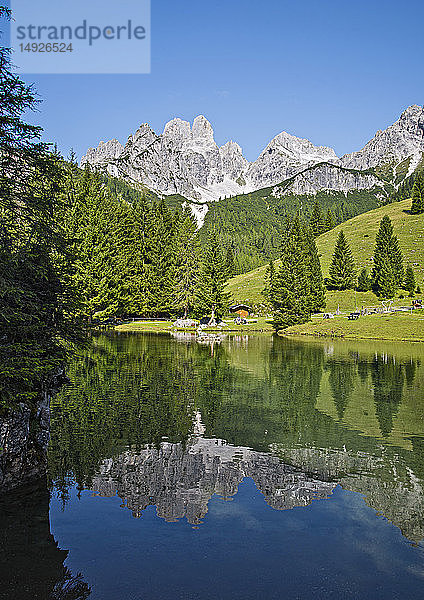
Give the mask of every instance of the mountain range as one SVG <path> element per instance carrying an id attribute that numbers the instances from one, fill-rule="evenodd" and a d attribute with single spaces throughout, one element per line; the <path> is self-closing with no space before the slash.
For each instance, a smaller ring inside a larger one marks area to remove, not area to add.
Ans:
<path id="1" fill-rule="evenodd" d="M 138 183 L 155 192 L 165 196 L 177 194 L 187 199 L 193 206 L 270 187 L 275 197 L 290 194 L 313 194 L 322 190 L 342 191 L 379 189 L 382 196 L 387 182 L 394 188 L 413 172 L 422 159 L 424 151 L 424 107 L 413 104 L 403 112 L 398 120 L 383 131 L 379 130 L 361 150 L 339 157 L 331 147 L 313 145 L 308 139 L 302 139 L 283 131 L 271 140 L 255 161 L 249 162 L 243 155 L 241 147 L 232 140 L 220 147 L 215 143 L 213 128 L 207 119 L 200 114 L 192 123 L 176 118 L 167 123 L 162 134 L 156 134 L 146 122 L 123 145 L 116 139 L 100 143 L 96 149 L 90 147 L 81 160 L 81 165 L 90 164 L 130 183 Z M 206 207 L 197 206 L 198 217 L 202 220 Z"/>

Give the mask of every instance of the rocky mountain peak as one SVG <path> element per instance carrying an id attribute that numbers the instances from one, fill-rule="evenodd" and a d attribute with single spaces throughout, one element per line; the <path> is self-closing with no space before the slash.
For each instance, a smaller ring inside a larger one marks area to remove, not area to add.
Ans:
<path id="1" fill-rule="evenodd" d="M 136 146 L 140 150 L 144 150 L 153 142 L 157 139 L 157 136 L 151 128 L 148 123 L 143 123 L 132 136 L 129 136 L 126 146 L 127 149 L 129 145 L 130 146 Z"/>
<path id="2" fill-rule="evenodd" d="M 312 160 L 316 162 L 323 160 L 336 160 L 337 156 L 334 150 L 331 148 L 323 146 L 315 146 L 307 139 L 297 137 L 283 131 L 272 140 L 265 150 L 265 152 L 279 151 L 285 154 L 289 157 L 302 163 L 306 163 Z"/>
<path id="3" fill-rule="evenodd" d="M 91 148 L 88 149 L 86 154 L 81 161 L 81 167 L 85 164 L 99 165 L 107 165 L 112 160 L 120 156 L 123 150 L 122 144 L 117 139 L 113 139 L 106 142 L 102 141 L 99 142 L 97 149 Z"/>
<path id="4" fill-rule="evenodd" d="M 162 136 L 164 139 L 177 140 L 181 142 L 191 139 L 191 130 L 190 123 L 186 121 L 179 118 L 175 118 L 166 123 Z"/>
<path id="5" fill-rule="evenodd" d="M 251 164 L 247 172 L 247 179 L 252 182 L 253 189 L 258 189 L 261 187 L 271 186 L 281 182 L 297 174 L 306 167 L 322 162 L 334 162 L 338 160 L 334 150 L 330 148 L 322 146 L 315 146 L 309 140 L 296 137 L 284 131 L 273 138 L 255 162 Z"/>
<path id="6" fill-rule="evenodd" d="M 400 121 L 401 120 L 405 118 L 418 118 L 422 116 L 423 115 L 424 107 L 420 105 L 414 104 L 406 108 L 402 113 L 400 117 Z"/>
<path id="7" fill-rule="evenodd" d="M 403 112 L 398 120 L 383 131 L 379 130 L 371 140 L 366 144 L 362 150 L 343 156 L 340 163 L 344 166 L 363 170 L 373 167 L 384 165 L 390 165 L 394 166 L 407 158 L 411 157 L 411 164 L 415 165 L 421 157 L 424 150 L 424 107 L 416 105 L 412 105 Z"/>
<path id="8" fill-rule="evenodd" d="M 225 159 L 229 159 L 233 158 L 240 161 L 247 168 L 250 163 L 244 156 L 241 146 L 237 143 L 231 140 L 222 145 L 219 149 L 220 154 L 223 160 Z"/>
<path id="9" fill-rule="evenodd" d="M 378 130 L 373 138 L 360 151 L 348 154 L 338 159 L 334 150 L 325 146 L 316 146 L 307 139 L 297 137 L 283 130 L 272 139 L 254 162 L 249 162 L 243 155 L 241 147 L 235 141 L 229 141 L 220 148 L 216 145 L 212 126 L 205 116 L 199 114 L 192 123 L 176 117 L 167 123 L 162 134 L 158 136 L 146 122 L 129 138 L 124 148 L 116 139 L 100 143 L 97 149 L 90 148 L 81 161 L 82 165 L 88 163 L 106 170 L 114 175 L 140 182 L 154 191 L 164 194 L 180 194 L 191 200 L 206 202 L 253 191 L 266 187 L 273 187 L 290 180 L 293 193 L 313 193 L 322 189 L 340 190 L 346 192 L 352 189 L 371 188 L 380 183 L 377 177 L 368 173 L 359 175 L 346 173 L 343 167 L 363 171 L 376 166 L 391 165 L 394 169 L 396 164 L 410 158 L 408 173 L 413 171 L 424 153 L 424 110 L 422 106 L 412 105 L 403 112 L 397 121 L 384 130 Z M 308 169 L 308 179 L 301 174 Z M 281 194 L 288 189 L 284 183 Z M 294 176 L 298 182 L 291 181 Z"/>
<path id="10" fill-rule="evenodd" d="M 242 155 L 242 149 L 240 145 L 232 140 L 228 140 L 220 149 L 223 151 L 234 151 L 238 152 Z"/>
<path id="11" fill-rule="evenodd" d="M 202 140 L 210 143 L 214 143 L 214 134 L 213 129 L 210 123 L 203 115 L 199 115 L 194 119 L 192 129 L 193 140 Z"/>
<path id="12" fill-rule="evenodd" d="M 424 138 L 424 107 L 417 105 L 411 105 L 402 113 L 398 121 L 391 127 L 395 127 L 397 125 L 411 134 L 419 137 Z"/>

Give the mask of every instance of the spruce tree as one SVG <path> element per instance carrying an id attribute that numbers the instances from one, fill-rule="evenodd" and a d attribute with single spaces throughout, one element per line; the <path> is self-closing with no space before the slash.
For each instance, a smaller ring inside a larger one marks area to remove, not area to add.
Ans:
<path id="1" fill-rule="evenodd" d="M 377 295 L 384 298 L 393 298 L 396 293 L 398 286 L 393 270 L 392 266 L 389 260 L 386 260 L 381 262 L 379 269 L 377 280 L 373 280 L 378 284 L 378 290 Z"/>
<path id="2" fill-rule="evenodd" d="M 130 314 L 143 316 L 152 314 L 156 301 L 154 295 L 154 269 L 153 258 L 155 254 L 154 246 L 156 237 L 156 219 L 152 204 L 147 200 L 143 193 L 139 193 L 135 199 L 131 207 L 133 219 L 131 230 L 128 235 L 129 239 L 129 247 L 127 260 L 129 304 L 128 310 Z"/>
<path id="3" fill-rule="evenodd" d="M 265 287 L 263 291 L 263 295 L 264 295 L 266 299 L 271 300 L 273 292 L 273 287 L 275 282 L 275 278 L 276 272 L 274 262 L 271 260 L 268 265 L 265 274 Z"/>
<path id="4" fill-rule="evenodd" d="M 23 116 L 36 109 L 37 102 L 33 89 L 25 84 L 12 70 L 9 50 L 0 48 L 0 273 L 0 409 L 6 401 L 31 403 L 31 399 L 39 399 L 41 390 L 49 386 L 49 379 L 65 359 L 68 343 L 77 339 L 78 327 L 74 315 L 78 300 L 71 281 L 72 256 L 69 250 L 69 241 L 57 216 L 64 194 L 63 178 L 64 164 L 60 156 L 50 151 L 47 145 L 40 142 L 41 128 L 24 122 Z M 9 11 L 0 6 L 0 16 Z"/>
<path id="5" fill-rule="evenodd" d="M 355 279 L 356 273 L 354 260 L 350 248 L 343 231 L 340 231 L 336 243 L 329 271 L 330 277 L 329 282 L 329 286 L 334 289 L 344 290 L 353 288 L 355 284 Z"/>
<path id="6" fill-rule="evenodd" d="M 73 251 L 76 256 L 73 275 L 74 284 L 79 291 L 82 303 L 82 313 L 88 322 L 92 321 L 94 315 L 105 316 L 115 315 L 122 311 L 123 298 L 119 295 L 121 291 L 115 280 L 122 274 L 121 253 L 119 249 L 123 241 L 123 236 L 118 233 L 117 223 L 121 224 L 120 202 L 115 199 L 105 185 L 101 176 L 87 167 L 81 176 L 71 165 L 68 171 L 68 201 L 66 210 L 63 215 L 64 224 L 69 237 L 73 239 Z"/>
<path id="7" fill-rule="evenodd" d="M 221 249 L 216 232 L 213 230 L 206 241 L 203 249 L 199 280 L 199 284 L 197 288 L 195 305 L 197 316 L 212 315 L 220 317 L 227 313 L 230 301 L 230 294 L 224 291 L 227 278 L 226 258 Z"/>
<path id="8" fill-rule="evenodd" d="M 313 233 L 309 227 L 304 232 L 307 248 L 307 252 L 306 257 L 309 274 L 310 288 L 310 297 L 311 311 L 316 312 L 324 308 L 326 304 L 325 289 L 321 266 Z"/>
<path id="9" fill-rule="evenodd" d="M 324 231 L 328 231 L 334 228 L 336 223 L 335 220 L 334 216 L 331 210 L 329 208 L 327 211 L 326 218 L 324 224 Z"/>
<path id="10" fill-rule="evenodd" d="M 405 277 L 403 286 L 405 290 L 409 291 L 409 296 L 413 298 L 414 294 L 416 283 L 414 272 L 411 266 L 409 265 L 406 269 L 405 273 Z"/>
<path id="11" fill-rule="evenodd" d="M 393 297 L 397 289 L 402 286 L 404 277 L 403 260 L 397 237 L 393 234 L 393 227 L 389 217 L 386 214 L 381 221 L 379 229 L 376 238 L 376 245 L 374 253 L 374 264 L 372 274 L 372 288 L 377 295 L 388 298 Z"/>
<path id="12" fill-rule="evenodd" d="M 289 234 L 282 247 L 281 265 L 275 276 L 275 283 L 272 290 L 271 301 L 273 309 L 273 325 L 276 332 L 290 326 L 307 322 L 310 318 L 312 310 L 311 305 L 311 290 L 310 275 L 308 265 L 308 245 L 298 215 L 294 220 Z"/>
<path id="13" fill-rule="evenodd" d="M 367 270 L 366 268 L 363 268 L 360 273 L 357 284 L 357 291 L 360 291 L 365 292 L 370 290 L 372 285 L 372 283 Z"/>
<path id="14" fill-rule="evenodd" d="M 183 213 L 178 234 L 177 242 L 176 265 L 175 294 L 175 307 L 178 313 L 183 315 L 185 319 L 194 307 L 200 281 L 200 245 L 198 240 L 196 222 L 190 210 L 186 209 Z"/>
<path id="15" fill-rule="evenodd" d="M 176 269 L 177 235 L 180 219 L 180 215 L 178 212 L 173 214 L 162 199 L 156 206 L 154 210 L 155 220 L 156 225 L 154 235 L 154 240 L 151 246 L 152 252 L 152 289 L 151 293 L 152 301 L 152 312 L 156 315 L 169 315 L 173 308 L 174 304 L 174 296 Z"/>
<path id="16" fill-rule="evenodd" d="M 236 274 L 237 271 L 235 262 L 235 258 L 234 247 L 233 243 L 229 243 L 227 247 L 226 254 L 226 263 L 227 277 L 231 277 Z"/>
<path id="17" fill-rule="evenodd" d="M 320 206 L 318 201 L 315 202 L 309 223 L 309 225 L 314 237 L 319 236 L 324 230 L 324 222 Z"/>
<path id="18" fill-rule="evenodd" d="M 424 175 L 422 170 L 417 174 L 412 190 L 412 195 L 411 214 L 420 214 L 424 212 Z"/>

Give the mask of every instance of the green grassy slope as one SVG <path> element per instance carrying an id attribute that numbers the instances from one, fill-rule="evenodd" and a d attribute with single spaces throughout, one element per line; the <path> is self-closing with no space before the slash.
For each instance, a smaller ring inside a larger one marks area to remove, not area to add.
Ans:
<path id="1" fill-rule="evenodd" d="M 378 339 L 412 341 L 424 341 L 424 310 L 415 310 L 411 313 L 393 313 L 363 316 L 359 320 L 349 321 L 346 316 L 340 316 L 333 319 L 324 320 L 320 318 L 314 318 L 306 324 L 290 327 L 284 331 L 284 334 L 293 334 L 332 337 L 342 337 L 346 339 Z"/>
<path id="2" fill-rule="evenodd" d="M 392 221 L 395 233 L 399 237 L 400 246 L 404 256 L 405 266 L 410 263 L 413 267 L 418 285 L 424 290 L 424 215 L 409 215 L 410 200 L 403 200 L 359 215 L 339 225 L 332 230 L 320 236 L 317 240 L 317 244 L 324 276 L 327 277 L 335 242 L 339 231 L 343 230 L 350 244 L 355 260 L 358 271 L 363 267 L 371 269 L 376 234 L 382 217 L 387 213 Z M 227 287 L 235 302 L 245 302 L 260 306 L 264 301 L 262 291 L 264 287 L 264 281 L 266 265 L 257 269 L 230 279 Z M 356 293 L 352 291 L 344 292 L 328 292 L 327 297 L 327 306 L 329 310 L 334 309 L 339 303 L 341 308 L 354 308 L 356 294 L 356 304 L 380 304 L 379 300 L 371 293 Z"/>

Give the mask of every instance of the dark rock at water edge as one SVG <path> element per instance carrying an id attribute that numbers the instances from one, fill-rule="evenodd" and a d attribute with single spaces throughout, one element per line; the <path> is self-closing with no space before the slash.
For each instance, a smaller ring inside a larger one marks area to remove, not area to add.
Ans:
<path id="1" fill-rule="evenodd" d="M 46 472 L 47 464 L 47 449 L 50 437 L 50 403 L 53 396 L 66 379 L 65 374 L 61 370 L 53 376 L 45 390 L 40 393 L 39 399 L 27 404 L 21 402 L 14 407 L 6 408 L 0 415 L 0 494 L 4 493 L 42 477 Z"/>

